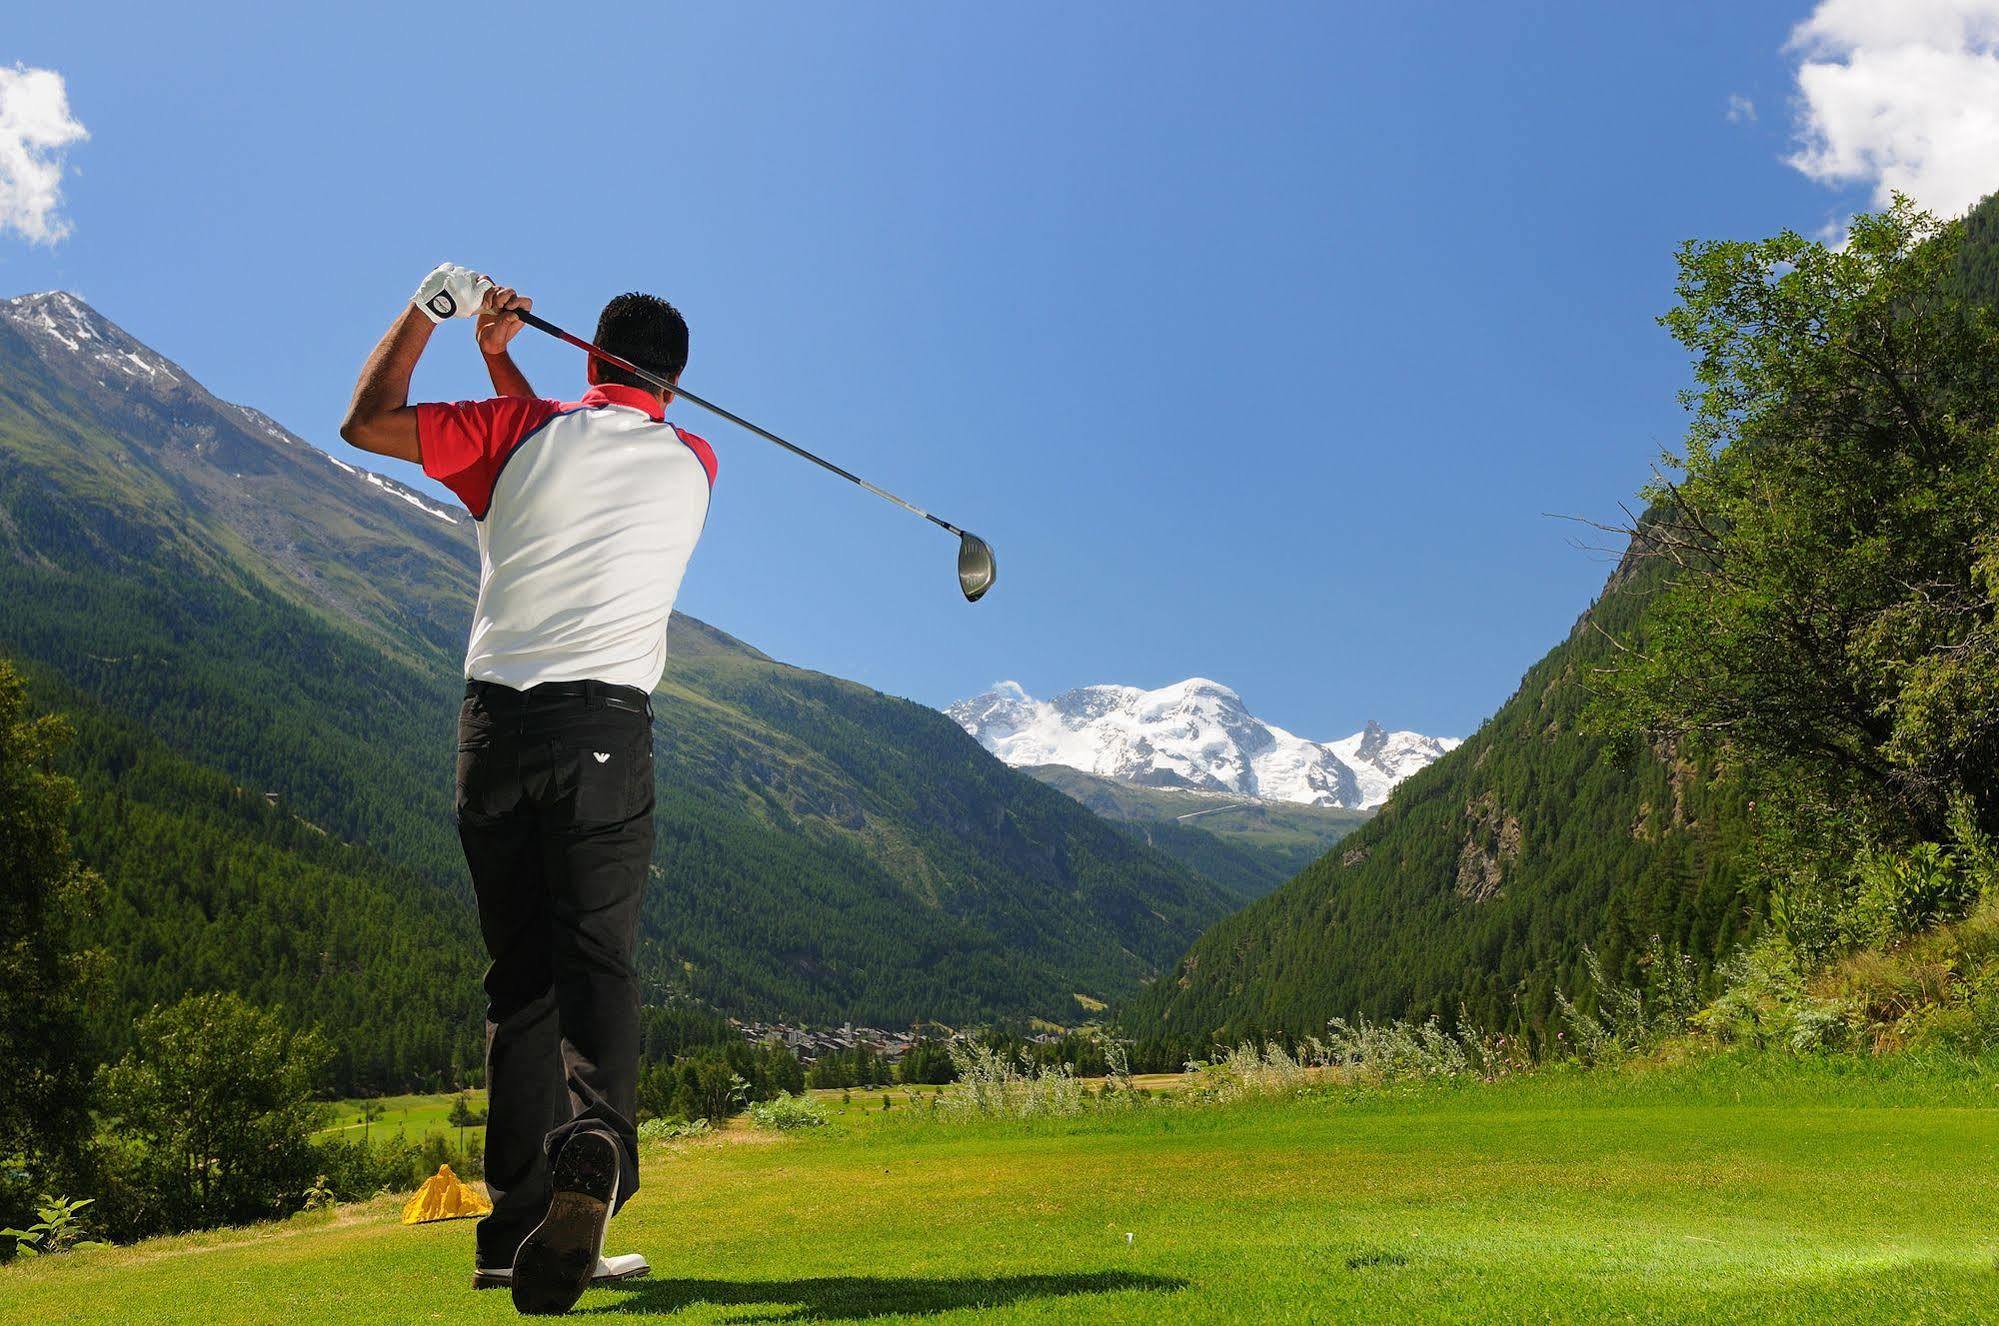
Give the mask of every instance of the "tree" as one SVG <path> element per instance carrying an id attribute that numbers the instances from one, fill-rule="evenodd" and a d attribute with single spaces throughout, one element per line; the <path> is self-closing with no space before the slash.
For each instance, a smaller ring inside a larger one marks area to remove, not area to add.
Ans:
<path id="1" fill-rule="evenodd" d="M 698 1118 L 718 1122 L 742 1109 L 738 1087 L 744 1080 L 723 1057 L 710 1054 L 685 1056 L 676 1066 L 676 1085 L 670 1112 L 688 1119 Z"/>
<path id="2" fill-rule="evenodd" d="M 925 1038 L 915 1043 L 900 1063 L 897 1074 L 899 1080 L 906 1084 L 943 1084 L 954 1080 L 956 1072 L 945 1043 Z"/>
<path id="3" fill-rule="evenodd" d="M 465 1140 L 464 1133 L 466 1128 L 482 1125 L 486 1122 L 486 1115 L 472 1110 L 468 1093 L 461 1092 L 453 1099 L 453 1104 L 448 1116 L 448 1123 L 458 1130 L 459 1152 L 465 1153 Z"/>
<path id="4" fill-rule="evenodd" d="M 1847 875 L 1859 847 L 1945 840 L 1957 814 L 1988 834 L 1999 828 L 1999 329 L 1990 310 L 1964 295 L 1963 222 L 1940 221 L 1900 199 L 1889 211 L 1857 218 L 1843 250 L 1787 233 L 1763 241 L 1691 243 L 1681 251 L 1680 302 L 1662 321 L 1694 355 L 1696 386 L 1685 395 L 1693 417 L 1676 480 L 1661 479 L 1633 536 L 1630 558 L 1667 564 L 1665 583 L 1602 676 L 1598 713 L 1612 728 L 1719 754 L 1749 777 L 1781 871 Z"/>
<path id="5" fill-rule="evenodd" d="M 297 1209 L 315 1179 L 317 1158 L 311 1139 L 320 1111 L 312 1099 L 330 1055 L 316 1031 L 290 1029 L 281 1017 L 252 1006 L 231 992 L 190 996 L 167 1008 L 157 1008 L 138 1020 L 134 1050 L 100 1074 L 101 1104 L 125 1142 L 136 1147 L 136 1182 L 151 1208 L 141 1223 L 168 1229 L 188 1229 L 267 1218 Z"/>
<path id="6" fill-rule="evenodd" d="M 0 1217 L 17 1207 L 24 1194 L 6 1190 L 7 1172 L 23 1168 L 31 1181 L 58 1189 L 85 1165 L 91 1130 L 88 1103 L 92 1045 L 85 1031 L 85 1000 L 98 972 L 97 957 L 84 947 L 82 934 L 98 903 L 99 882 L 73 858 L 65 821 L 77 794 L 73 783 L 52 770 L 56 754 L 69 740 L 69 728 L 62 718 L 29 714 L 20 677 L 0 660 L 0 1162 Z M 17 1156 L 25 1165 L 6 1164 Z"/>
<path id="7" fill-rule="evenodd" d="M 870 1087 L 889 1084 L 892 1077 L 891 1063 L 865 1045 L 857 1045 L 846 1049 L 833 1051 L 819 1057 L 804 1075 L 804 1084 L 816 1088 Z"/>

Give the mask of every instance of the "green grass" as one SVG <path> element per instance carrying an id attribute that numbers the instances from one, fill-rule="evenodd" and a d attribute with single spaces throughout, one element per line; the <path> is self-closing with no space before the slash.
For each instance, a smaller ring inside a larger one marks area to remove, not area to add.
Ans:
<path id="1" fill-rule="evenodd" d="M 457 1093 L 390 1096 L 377 1098 L 385 1112 L 369 1126 L 369 1134 L 377 1140 L 401 1132 L 414 1142 L 433 1132 L 455 1138 L 458 1130 L 448 1122 Z M 353 1140 L 362 1135 L 361 1100 L 350 1099 L 334 1102 L 329 1106 L 326 1125 L 318 1136 Z M 475 1115 L 482 1117 L 487 1109 L 484 1090 L 474 1090 L 469 1093 L 469 1105 Z M 465 1129 L 468 1139 L 483 1135 L 483 1125 Z"/>
<path id="2" fill-rule="evenodd" d="M 1991 1182 L 1999 1149 L 1999 1074 L 1982 1068 L 1854 1061 L 1799 1065 L 1720 1061 L 1641 1074 L 1555 1075 L 1488 1088 L 1261 1103 L 1225 1109 L 1154 1108 L 1064 1122 L 939 1124 L 861 1093 L 832 1126 L 775 1137 L 742 1129 L 648 1150 L 644 1189 L 614 1227 L 613 1245 L 650 1254 L 653 1279 L 586 1295 L 580 1312 L 684 1323 L 838 1321 L 1175 1323 L 1648 1322 L 1989 1322 L 1999 1318 L 1999 1199 Z M 0 1319 L 10 1322 L 167 1322 L 199 1317 L 213 1323 L 499 1322 L 512 1318 L 506 1297 L 469 1292 L 470 1224 L 401 1228 L 388 1200 L 263 1229 L 166 1240 L 0 1269 Z"/>

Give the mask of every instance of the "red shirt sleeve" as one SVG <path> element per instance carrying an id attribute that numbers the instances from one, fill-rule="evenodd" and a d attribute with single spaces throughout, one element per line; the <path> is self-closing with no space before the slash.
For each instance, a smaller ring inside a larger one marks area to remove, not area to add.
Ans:
<path id="1" fill-rule="evenodd" d="M 560 403 L 546 399 L 504 397 L 486 400 L 419 404 L 415 406 L 421 462 L 424 473 L 449 487 L 477 520 L 485 518 L 499 473 L 514 448 L 562 410 Z"/>
<path id="2" fill-rule="evenodd" d="M 679 438 L 699 459 L 705 471 L 711 491 L 714 484 L 718 467 L 716 456 L 708 441 L 673 424 L 674 431 Z"/>

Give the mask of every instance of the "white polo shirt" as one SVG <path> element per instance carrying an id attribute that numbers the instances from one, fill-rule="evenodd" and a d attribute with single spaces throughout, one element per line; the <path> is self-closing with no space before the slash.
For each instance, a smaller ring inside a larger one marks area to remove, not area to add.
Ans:
<path id="1" fill-rule="evenodd" d="M 422 469 L 457 494 L 477 521 L 481 568 L 478 598 L 464 668 L 466 677 L 523 689 L 545 682 L 595 680 L 653 691 L 665 667 L 667 624 L 685 568 L 703 529 L 716 469 L 715 455 L 705 440 L 663 422 L 661 402 L 646 391 L 617 384 L 595 386 L 578 402 L 509 398 L 416 406 Z"/>

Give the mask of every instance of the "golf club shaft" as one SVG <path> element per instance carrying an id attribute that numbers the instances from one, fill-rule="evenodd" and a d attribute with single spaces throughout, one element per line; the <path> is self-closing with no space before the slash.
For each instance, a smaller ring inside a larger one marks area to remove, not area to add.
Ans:
<path id="1" fill-rule="evenodd" d="M 528 325 L 603 360 L 734 424 L 820 467 L 961 537 L 965 537 L 965 531 L 841 467 L 814 454 L 742 417 L 557 326 L 527 310 L 510 311 Z"/>

